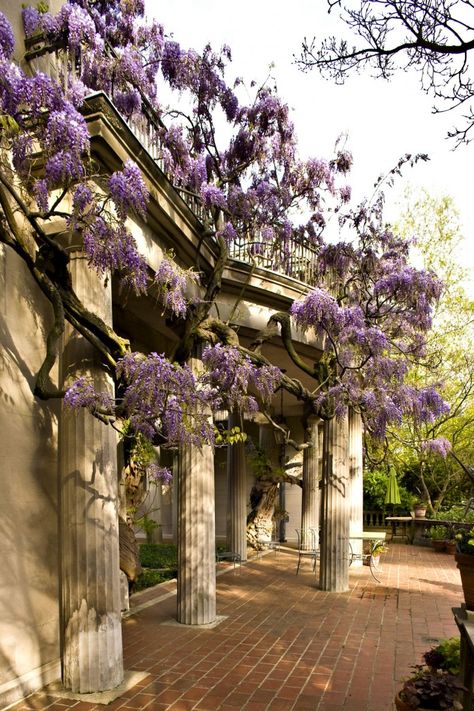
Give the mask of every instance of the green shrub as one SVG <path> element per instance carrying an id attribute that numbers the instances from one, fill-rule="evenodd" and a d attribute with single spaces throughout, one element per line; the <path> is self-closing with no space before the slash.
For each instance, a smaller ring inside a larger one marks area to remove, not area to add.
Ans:
<path id="1" fill-rule="evenodd" d="M 144 568 L 133 585 L 133 592 L 137 592 L 174 578 L 176 575 L 176 570 L 160 571 L 149 568 Z"/>
<path id="2" fill-rule="evenodd" d="M 446 540 L 448 533 L 447 535 L 446 527 L 441 525 L 431 526 L 428 532 L 429 537 L 433 540 Z"/>
<path id="3" fill-rule="evenodd" d="M 450 521 L 461 521 L 470 522 L 474 523 L 474 509 L 470 509 L 466 514 L 465 512 L 466 506 L 466 502 L 462 502 L 451 506 L 448 510 L 438 511 L 436 516 L 438 519 L 442 519 Z"/>
<path id="4" fill-rule="evenodd" d="M 141 565 L 145 568 L 174 568 L 176 571 L 177 563 L 177 547 L 173 544 L 159 544 L 148 543 L 140 545 L 139 553 Z"/>

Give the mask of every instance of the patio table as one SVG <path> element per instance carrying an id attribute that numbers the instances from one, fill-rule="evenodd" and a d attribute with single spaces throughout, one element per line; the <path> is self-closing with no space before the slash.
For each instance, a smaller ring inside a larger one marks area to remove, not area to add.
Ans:
<path id="1" fill-rule="evenodd" d="M 378 570 L 374 554 L 375 551 L 378 546 L 386 540 L 386 531 L 375 531 L 367 531 L 357 532 L 350 535 L 348 540 L 349 558 L 349 565 L 351 565 L 354 560 L 368 561 L 370 570 L 372 576 L 377 582 L 381 582 L 374 572 Z M 370 544 L 370 553 L 354 554 L 351 544 L 351 540 L 355 540 L 368 541 Z"/>

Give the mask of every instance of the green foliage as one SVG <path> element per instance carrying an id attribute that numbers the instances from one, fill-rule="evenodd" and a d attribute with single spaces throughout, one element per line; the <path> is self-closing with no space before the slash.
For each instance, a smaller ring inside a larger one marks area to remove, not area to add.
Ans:
<path id="1" fill-rule="evenodd" d="M 215 434 L 215 442 L 216 446 L 232 445 L 241 442 L 245 442 L 247 439 L 247 434 L 240 429 L 239 427 L 235 426 L 229 430 L 223 429 L 216 427 L 214 428 Z"/>
<path id="2" fill-rule="evenodd" d="M 444 284 L 444 291 L 433 315 L 433 328 L 431 332 L 425 361 L 414 364 L 409 373 L 409 382 L 417 387 L 442 386 L 442 396 L 450 404 L 450 412 L 433 423 L 416 424 L 406 422 L 399 428 L 391 428 L 387 439 L 390 458 L 404 474 L 405 484 L 411 489 L 421 491 L 427 500 L 431 515 L 442 506 L 469 495 L 471 486 L 457 460 L 449 455 L 445 458 L 427 448 L 426 443 L 433 439 L 443 438 L 449 441 L 456 456 L 466 464 L 474 460 L 474 354 L 465 346 L 474 339 L 474 303 L 466 289 L 468 273 L 463 252 L 466 248 L 457 211 L 450 196 L 435 197 L 424 191 L 406 192 L 403 211 L 397 227 L 403 236 L 416 238 L 416 265 L 435 272 Z"/>
<path id="3" fill-rule="evenodd" d="M 160 571 L 148 568 L 144 568 L 142 572 L 138 577 L 133 586 L 133 592 L 137 592 L 174 578 L 176 572 L 175 570 L 165 571 Z"/>
<path id="4" fill-rule="evenodd" d="M 460 502 L 462 503 L 455 504 L 448 509 L 443 510 L 438 512 L 437 518 L 446 520 L 451 521 L 465 522 L 470 523 L 470 522 L 474 523 L 474 509 L 469 509 L 466 513 L 466 502 Z"/>
<path id="5" fill-rule="evenodd" d="M 145 568 L 172 568 L 176 571 L 177 563 L 177 547 L 173 544 L 160 544 L 148 543 L 140 545 L 140 550 L 139 552 L 141 565 Z"/>
<path id="6" fill-rule="evenodd" d="M 36 8 L 40 14 L 44 14 L 48 12 L 49 12 L 49 4 L 43 0 L 41 0 L 36 4 Z M 30 6 L 30 4 L 28 3 L 22 3 L 21 7 L 24 9 Z"/>
<path id="7" fill-rule="evenodd" d="M 156 450 L 152 444 L 143 434 L 132 431 L 130 425 L 127 421 L 122 428 L 122 434 L 124 438 L 124 448 L 129 458 L 137 469 L 144 472 L 149 465 L 156 460 Z"/>
<path id="8" fill-rule="evenodd" d="M 0 127 L 7 135 L 11 135 L 19 132 L 19 126 L 15 118 L 8 114 L 0 115 Z"/>
<path id="9" fill-rule="evenodd" d="M 377 541 L 372 549 L 371 553 L 373 557 L 376 557 L 387 552 L 389 550 L 387 545 L 386 545 L 384 541 L 380 540 L 381 541 Z"/>
<path id="10" fill-rule="evenodd" d="M 461 666 L 460 651 L 460 637 L 452 637 L 442 641 L 441 643 L 424 654 L 424 659 L 427 665 L 435 669 L 440 669 L 448 672 L 454 675 L 459 675 Z"/>
<path id="11" fill-rule="evenodd" d="M 363 491 L 364 495 L 364 508 L 368 510 L 385 510 L 387 506 L 392 508 L 391 504 L 385 504 L 385 499 L 388 481 L 388 475 L 385 471 L 378 469 L 373 469 L 364 471 Z M 412 494 L 408 491 L 404 485 L 399 483 L 399 490 L 401 503 L 395 507 L 399 510 L 410 511 L 412 503 Z"/>
<path id="12" fill-rule="evenodd" d="M 280 467 L 273 467 L 264 449 L 251 442 L 248 451 L 249 461 L 253 472 L 257 480 L 277 480 L 285 476 L 284 470 Z"/>
<path id="13" fill-rule="evenodd" d="M 431 526 L 428 532 L 429 537 L 433 540 L 445 540 L 447 536 L 446 527 L 441 525 Z"/>
<path id="14" fill-rule="evenodd" d="M 148 544 L 152 543 L 152 537 L 154 532 L 160 525 L 146 514 L 142 515 L 144 516 L 135 519 L 133 524 L 145 532 Z"/>
<path id="15" fill-rule="evenodd" d="M 459 551 L 466 554 L 470 555 L 474 555 L 474 527 L 469 530 L 461 530 L 456 533 L 455 537 Z"/>

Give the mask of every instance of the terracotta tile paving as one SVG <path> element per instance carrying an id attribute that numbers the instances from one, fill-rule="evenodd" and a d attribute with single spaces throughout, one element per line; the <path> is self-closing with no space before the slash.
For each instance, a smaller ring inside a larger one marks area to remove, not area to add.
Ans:
<path id="1" fill-rule="evenodd" d="M 149 676 L 109 706 L 83 702 L 67 702 L 38 693 L 13 707 L 14 711 L 53 711 L 67 708 L 76 711 L 243 711 L 316 711 L 337 709 L 351 711 L 392 711 L 394 695 L 413 664 L 421 661 L 421 654 L 440 639 L 458 634 L 450 608 L 460 605 L 462 597 L 459 574 L 452 556 L 436 553 L 429 548 L 393 543 L 385 557 L 380 584 L 374 581 L 367 567 L 350 569 L 350 592 L 344 594 L 326 593 L 317 589 L 315 577 L 308 564 L 295 576 L 296 556 L 289 552 L 267 555 L 236 570 L 224 563 L 218 567 L 228 572 L 218 578 L 218 614 L 227 617 L 213 629 L 169 625 L 175 614 L 175 583 L 171 582 L 135 596 L 132 601 L 137 609 L 123 624 L 126 669 L 150 672 Z"/>

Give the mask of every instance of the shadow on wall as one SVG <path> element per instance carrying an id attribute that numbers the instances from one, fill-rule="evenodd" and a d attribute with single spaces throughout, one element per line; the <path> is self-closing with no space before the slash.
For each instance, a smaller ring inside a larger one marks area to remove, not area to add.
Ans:
<path id="1" fill-rule="evenodd" d="M 7 704 L 58 677 L 59 671 L 58 541 L 57 499 L 57 425 L 60 402 L 41 402 L 33 396 L 35 376 L 45 352 L 44 339 L 50 320 L 50 308 L 39 291 L 15 261 L 14 255 L 0 255 L 0 431 L 2 435 L 0 518 L 0 539 L 2 543 L 2 565 L 0 571 L 0 707 Z"/>

